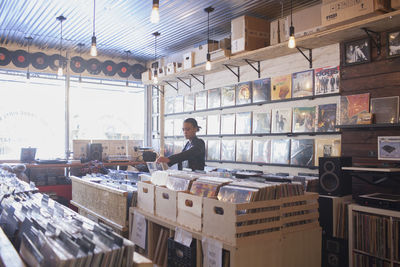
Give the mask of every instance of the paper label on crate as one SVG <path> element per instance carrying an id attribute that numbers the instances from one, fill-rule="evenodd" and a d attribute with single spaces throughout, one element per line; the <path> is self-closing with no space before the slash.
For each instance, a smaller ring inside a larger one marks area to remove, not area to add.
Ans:
<path id="1" fill-rule="evenodd" d="M 132 235 L 131 239 L 135 244 L 144 249 L 146 248 L 146 238 L 147 226 L 145 218 L 143 215 L 135 211 L 134 214 Z"/>
<path id="2" fill-rule="evenodd" d="M 191 233 L 184 230 L 178 227 L 176 227 L 175 230 L 175 234 L 174 239 L 175 241 L 184 245 L 188 247 L 190 247 L 192 240 L 192 235 Z"/>
<path id="3" fill-rule="evenodd" d="M 204 261 L 204 267 L 222 267 L 222 243 L 216 240 L 209 238 L 204 237 L 202 241 Z"/>
<path id="4" fill-rule="evenodd" d="M 231 49 L 232 53 L 241 52 L 239 51 L 244 51 L 245 47 L 245 39 L 243 38 L 239 38 L 241 39 L 232 40 L 232 45 Z"/>

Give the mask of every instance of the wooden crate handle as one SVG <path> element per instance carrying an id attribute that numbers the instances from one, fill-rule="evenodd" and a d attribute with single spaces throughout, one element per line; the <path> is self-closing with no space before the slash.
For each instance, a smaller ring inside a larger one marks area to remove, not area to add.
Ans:
<path id="1" fill-rule="evenodd" d="M 141 188 L 144 190 L 141 190 L 145 193 L 148 193 L 148 188 Z"/>
<path id="2" fill-rule="evenodd" d="M 167 193 L 162 193 L 162 195 L 163 199 L 167 199 L 168 201 L 169 197 L 169 194 Z"/>
<path id="3" fill-rule="evenodd" d="M 214 209 L 213 208 L 215 214 L 219 215 L 223 215 L 224 213 L 224 209 L 221 207 L 219 207 L 215 206 Z"/>
<path id="4" fill-rule="evenodd" d="M 185 200 L 185 205 L 188 207 L 193 207 L 193 201 L 188 199 Z"/>

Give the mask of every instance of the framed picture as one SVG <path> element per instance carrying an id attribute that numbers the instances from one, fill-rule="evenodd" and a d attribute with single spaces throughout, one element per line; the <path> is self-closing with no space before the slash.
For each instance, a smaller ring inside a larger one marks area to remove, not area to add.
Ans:
<path id="1" fill-rule="evenodd" d="M 378 160 L 392 160 L 399 161 L 400 159 L 400 136 L 378 136 Z"/>
<path id="2" fill-rule="evenodd" d="M 371 42 L 369 38 L 353 41 L 348 42 L 344 44 L 343 62 L 345 66 L 352 65 L 365 63 L 371 61 Z"/>
<path id="3" fill-rule="evenodd" d="M 393 32 L 388 33 L 387 38 L 388 38 L 387 43 L 388 47 L 387 48 L 388 53 L 388 57 L 391 57 L 400 56 L 400 29 L 399 31 Z"/>

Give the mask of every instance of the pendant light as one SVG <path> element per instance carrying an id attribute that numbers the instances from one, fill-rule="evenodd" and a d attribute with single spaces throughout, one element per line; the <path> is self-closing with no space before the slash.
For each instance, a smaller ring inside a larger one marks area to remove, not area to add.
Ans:
<path id="1" fill-rule="evenodd" d="M 209 31 L 209 27 L 210 13 L 214 11 L 214 8 L 210 6 L 210 7 L 205 8 L 204 11 L 208 13 L 207 24 L 207 59 L 205 67 L 206 70 L 209 71 L 212 69 L 211 61 L 210 50 L 210 42 Z"/>
<path id="2" fill-rule="evenodd" d="M 153 83 L 157 85 L 158 83 L 158 72 L 157 74 L 158 68 L 158 62 L 157 62 L 154 67 L 153 78 Z M 156 62 L 157 58 L 157 37 L 161 34 L 158 32 L 154 32 L 153 34 L 155 38 L 155 54 L 154 59 Z"/>
<path id="3" fill-rule="evenodd" d="M 28 55 L 30 55 L 30 48 L 33 38 L 30 36 L 25 37 L 26 41 L 27 39 L 28 45 Z M 26 77 L 29 81 L 30 77 L 30 73 L 29 64 L 28 64 Z"/>
<path id="4" fill-rule="evenodd" d="M 93 11 L 93 35 L 91 41 L 91 47 L 90 52 L 91 56 L 96 57 L 97 55 L 97 49 L 96 45 L 97 45 L 95 33 L 95 4 L 96 0 L 94 0 Z"/>
<path id="5" fill-rule="evenodd" d="M 151 15 L 150 19 L 151 23 L 157 24 L 158 23 L 160 18 L 159 15 L 159 0 L 153 0 L 153 4 L 152 8 Z"/>
<path id="6" fill-rule="evenodd" d="M 60 21 L 60 30 L 61 28 L 60 35 L 60 51 L 59 66 L 57 74 L 58 76 L 62 76 L 63 74 L 63 68 L 62 55 L 63 41 L 62 43 L 63 37 L 63 31 L 62 24 L 65 19 L 66 21 L 66 18 L 65 17 L 61 15 L 62 16 L 57 17 L 57 20 Z"/>
<path id="7" fill-rule="evenodd" d="M 288 47 L 291 48 L 291 49 L 296 47 L 296 45 L 294 33 L 294 29 L 292 15 L 292 8 L 293 10 L 292 4 L 292 0 L 291 1 L 291 25 L 289 29 L 289 36 Z"/>

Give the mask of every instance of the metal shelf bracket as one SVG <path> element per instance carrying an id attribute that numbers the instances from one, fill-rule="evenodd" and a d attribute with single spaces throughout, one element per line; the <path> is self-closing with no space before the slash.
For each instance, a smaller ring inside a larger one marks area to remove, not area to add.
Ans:
<path id="1" fill-rule="evenodd" d="M 250 65 L 258 74 L 258 78 L 260 78 L 260 61 L 251 60 L 247 59 L 244 59 L 245 62 L 249 64 L 247 65 Z M 257 63 L 257 67 L 254 66 L 253 63 Z"/>
<path id="2" fill-rule="evenodd" d="M 190 74 L 193 78 L 203 85 L 203 89 L 205 89 L 205 75 L 191 74 Z M 203 79 L 201 81 L 197 76 L 199 76 Z"/>
<path id="3" fill-rule="evenodd" d="M 188 87 L 189 87 L 190 90 L 191 88 L 191 80 L 189 77 L 189 83 L 186 83 L 182 78 L 178 77 L 177 78 L 177 79 Z"/>
<path id="4" fill-rule="evenodd" d="M 178 92 L 178 82 L 176 82 L 176 86 L 174 86 L 171 82 L 167 81 L 165 81 L 166 83 Z"/>
<path id="5" fill-rule="evenodd" d="M 312 66 L 312 49 L 300 47 L 296 46 L 296 48 L 306 59 L 309 63 L 309 67 L 311 70 Z M 303 51 L 302 50 L 302 49 L 307 50 L 308 50 L 309 54 L 308 58 Z"/>
<path id="6" fill-rule="evenodd" d="M 377 55 L 379 56 L 381 53 L 381 47 L 382 49 L 381 41 L 381 37 L 379 33 L 368 29 L 364 27 L 362 28 L 361 29 L 365 31 L 365 32 L 372 41 L 375 46 L 377 49 Z M 373 35 L 375 36 L 372 36 Z"/>
<path id="7" fill-rule="evenodd" d="M 240 67 L 235 65 L 225 64 L 223 64 L 226 68 L 230 70 L 238 79 L 238 82 L 240 82 Z M 232 67 L 235 68 L 237 68 L 237 72 L 235 72 L 232 68 Z"/>

